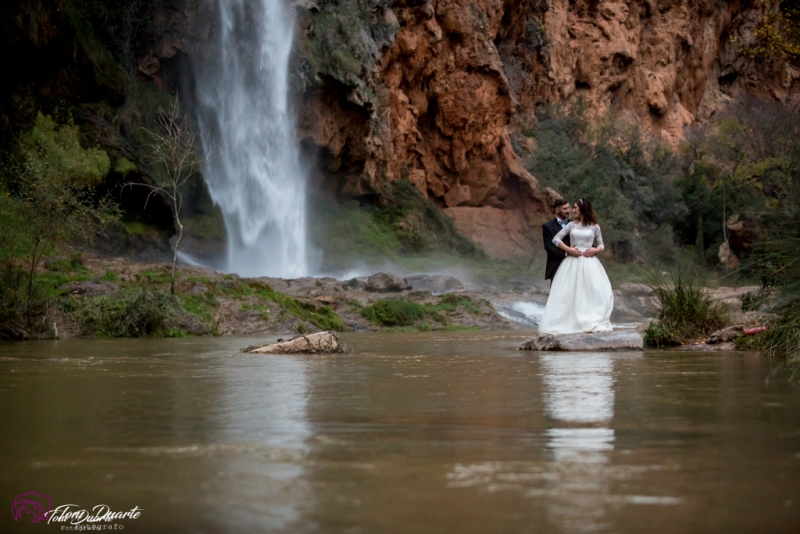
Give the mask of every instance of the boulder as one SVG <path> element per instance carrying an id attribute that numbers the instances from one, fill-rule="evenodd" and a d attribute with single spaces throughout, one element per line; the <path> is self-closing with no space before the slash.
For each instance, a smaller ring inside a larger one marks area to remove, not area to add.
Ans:
<path id="1" fill-rule="evenodd" d="M 405 280 L 409 289 L 425 291 L 429 291 L 434 294 L 439 294 L 463 290 L 464 286 L 459 280 L 451 276 L 437 275 L 414 275 L 406 278 Z"/>
<path id="2" fill-rule="evenodd" d="M 376 273 L 368 278 L 366 282 L 366 291 L 385 293 L 386 292 L 398 292 L 409 288 L 406 283 L 401 277 L 385 273 Z"/>
<path id="3" fill-rule="evenodd" d="M 743 325 L 734 325 L 714 332 L 706 341 L 707 344 L 717 344 L 730 342 L 743 335 L 744 329 Z"/>
<path id="4" fill-rule="evenodd" d="M 557 351 L 626 351 L 643 350 L 643 338 L 636 330 L 627 329 L 609 332 L 597 333 L 585 333 L 562 335 L 541 335 L 522 344 L 518 350 Z"/>
<path id="5" fill-rule="evenodd" d="M 340 343 L 339 338 L 337 333 L 332 331 L 324 331 L 311 334 L 298 336 L 287 341 L 281 341 L 263 346 L 252 346 L 244 349 L 244 352 L 262 354 L 284 354 L 307 353 L 317 354 L 320 353 L 337 353 L 344 352 L 344 344 Z"/>

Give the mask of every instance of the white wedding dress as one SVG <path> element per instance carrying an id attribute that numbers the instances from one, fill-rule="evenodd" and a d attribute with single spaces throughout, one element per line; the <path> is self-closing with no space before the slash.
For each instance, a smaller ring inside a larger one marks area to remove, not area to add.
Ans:
<path id="1" fill-rule="evenodd" d="M 567 256 L 560 265 L 553 279 L 549 296 L 539 328 L 539 334 L 566 334 L 586 332 L 604 332 L 612 330 L 610 319 L 614 305 L 614 297 L 611 285 L 605 270 L 597 257 L 577 257 Z M 569 233 L 571 245 L 581 251 L 591 248 L 596 239 L 598 248 L 604 249 L 602 234 L 598 225 L 584 226 L 580 223 L 573 221 L 566 226 L 552 239 L 556 247 Z"/>

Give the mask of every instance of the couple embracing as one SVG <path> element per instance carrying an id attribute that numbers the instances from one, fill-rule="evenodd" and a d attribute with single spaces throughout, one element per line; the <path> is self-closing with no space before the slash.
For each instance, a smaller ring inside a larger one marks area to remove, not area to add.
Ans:
<path id="1" fill-rule="evenodd" d="M 543 238 L 547 259 L 545 279 L 551 279 L 551 289 L 539 329 L 539 334 L 566 334 L 586 332 L 606 332 L 612 330 L 610 319 L 614 304 L 614 296 L 608 276 L 596 255 L 604 249 L 603 239 L 591 202 L 585 198 L 580 198 L 573 204 L 571 214 L 569 203 L 563 199 L 559 199 L 553 204 L 556 218 L 543 225 Z"/>

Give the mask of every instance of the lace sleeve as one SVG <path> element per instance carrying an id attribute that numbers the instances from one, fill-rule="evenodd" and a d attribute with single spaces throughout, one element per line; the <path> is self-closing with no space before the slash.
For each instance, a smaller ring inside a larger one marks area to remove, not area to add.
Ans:
<path id="1" fill-rule="evenodd" d="M 599 225 L 594 226 L 594 232 L 597 244 L 597 248 L 602 251 L 603 249 L 604 251 L 604 244 L 601 229 Z"/>
<path id="2" fill-rule="evenodd" d="M 564 237 L 569 233 L 574 223 L 570 222 L 555 235 L 552 241 L 554 245 L 558 246 L 562 242 Z"/>

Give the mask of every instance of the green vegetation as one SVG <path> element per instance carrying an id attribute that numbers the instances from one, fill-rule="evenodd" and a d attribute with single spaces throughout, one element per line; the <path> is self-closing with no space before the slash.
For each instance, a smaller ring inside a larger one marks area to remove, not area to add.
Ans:
<path id="1" fill-rule="evenodd" d="M 699 341 L 713 332 L 728 325 L 730 320 L 721 305 L 714 303 L 708 294 L 695 266 L 683 264 L 666 276 L 655 275 L 650 284 L 657 301 L 656 311 L 656 320 L 649 325 L 644 334 L 645 345 L 654 348 L 681 345 L 689 341 Z"/>
<path id="2" fill-rule="evenodd" d="M 133 292 L 104 296 L 79 299 L 71 297 L 62 304 L 62 310 L 70 314 L 80 326 L 82 334 L 109 337 L 130 337 L 167 336 L 171 334 L 170 321 L 181 313 L 181 308 L 175 297 L 162 290 L 150 291 L 138 290 Z"/>
<path id="3" fill-rule="evenodd" d="M 672 223 L 687 211 L 676 185 L 681 170 L 677 159 L 669 148 L 647 139 L 635 123 L 613 115 L 596 124 L 588 122 L 584 104 L 580 103 L 571 107 L 552 107 L 543 112 L 533 133 L 538 145 L 525 164 L 529 171 L 545 185 L 553 188 L 570 200 L 582 195 L 591 199 L 597 210 L 609 254 L 619 261 L 673 261 L 675 252 Z"/>
<path id="4" fill-rule="evenodd" d="M 96 199 L 91 187 L 104 177 L 110 165 L 106 152 L 81 148 L 79 128 L 69 125 L 56 125 L 52 118 L 39 114 L 33 129 L 21 138 L 14 153 L 3 167 L 3 183 L 0 192 L 5 191 L 4 198 L 0 206 L 0 221 L 4 226 L 3 258 L 25 257 L 27 265 L 27 295 L 32 296 L 35 273 L 43 257 L 54 252 L 57 245 L 72 239 L 90 239 L 94 230 L 118 216 L 117 207 L 106 199 Z"/>
<path id="5" fill-rule="evenodd" d="M 372 305 L 366 307 L 361 310 L 362 317 L 379 324 L 383 326 L 408 326 L 425 317 L 426 313 L 425 307 L 418 303 L 402 300 L 387 299 L 379 301 Z"/>
<path id="6" fill-rule="evenodd" d="M 256 293 L 260 297 L 268 299 L 278 304 L 289 313 L 298 319 L 312 323 L 321 330 L 334 330 L 339 331 L 343 330 L 344 326 L 341 320 L 332 309 L 328 306 L 323 305 L 318 307 L 313 304 L 307 304 L 301 303 L 290 296 L 276 291 L 266 284 L 256 283 L 257 288 Z"/>
<path id="7" fill-rule="evenodd" d="M 771 314 L 767 326 L 767 331 L 754 336 L 738 340 L 740 347 L 760 351 L 776 363 L 795 367 L 795 375 L 800 369 L 800 203 L 800 182 L 795 182 L 795 188 L 789 192 L 791 200 L 786 206 L 786 211 L 767 217 L 765 221 L 773 230 L 772 238 L 758 243 L 753 253 L 753 269 L 761 278 L 763 288 L 750 297 L 743 296 L 743 307 L 758 310 L 768 307 Z"/>
<path id="8" fill-rule="evenodd" d="M 762 4 L 764 8 L 764 16 L 754 31 L 755 42 L 743 51 L 750 56 L 771 59 L 797 61 L 800 57 L 800 11 L 795 2 L 780 0 L 765 0 Z"/>
<path id="9" fill-rule="evenodd" d="M 398 299 L 384 299 L 361 309 L 361 316 L 372 322 L 384 327 L 407 327 L 415 325 L 418 330 L 429 331 L 434 328 L 429 321 L 423 319 L 430 319 L 442 325 L 436 330 L 444 329 L 449 326 L 448 314 L 457 312 L 459 307 L 468 313 L 476 315 L 482 314 L 481 310 L 467 297 L 456 294 L 448 294 L 440 297 L 438 303 L 425 305 L 410 301 Z"/>
<path id="10" fill-rule="evenodd" d="M 112 271 L 104 271 L 106 272 L 102 275 L 101 280 L 104 281 L 119 282 L 119 277 Z"/>

